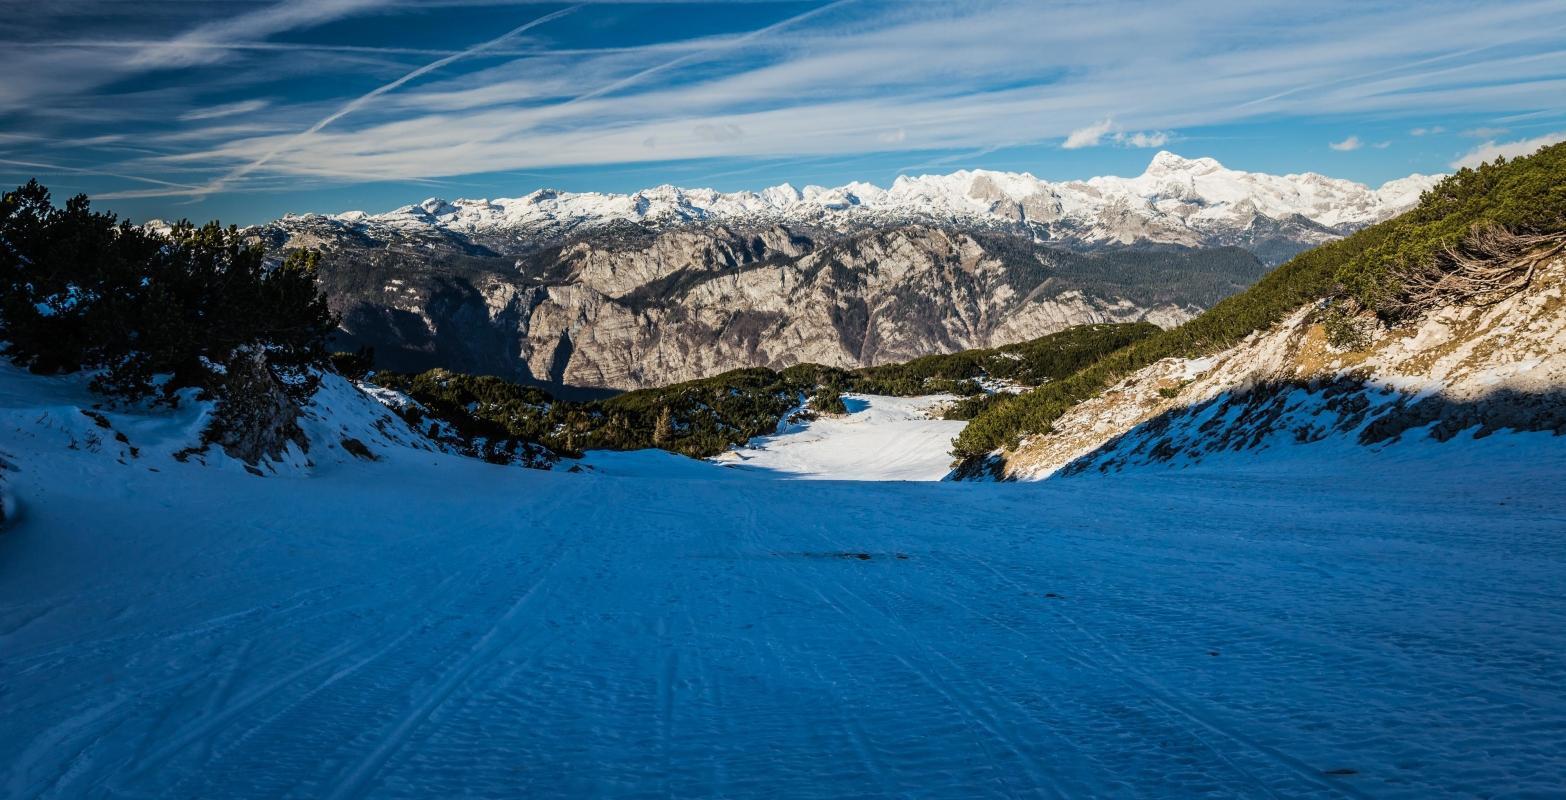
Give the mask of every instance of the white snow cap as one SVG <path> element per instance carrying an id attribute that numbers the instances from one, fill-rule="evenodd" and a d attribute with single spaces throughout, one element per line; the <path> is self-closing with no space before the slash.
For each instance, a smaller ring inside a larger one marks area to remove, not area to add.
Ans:
<path id="1" fill-rule="evenodd" d="M 504 232 L 551 229 L 574 230 L 619 220 L 660 224 L 706 221 L 848 222 L 930 219 L 1063 222 L 1089 238 L 1124 239 L 1127 235 L 1164 241 L 1181 241 L 1193 231 L 1247 227 L 1258 214 L 1277 219 L 1301 217 L 1330 228 L 1368 225 L 1406 210 L 1442 176 L 1412 175 L 1375 187 L 1307 172 L 1282 176 L 1228 169 L 1211 157 L 1187 158 L 1166 150 L 1155 154 L 1142 174 L 1132 177 L 1103 176 L 1081 181 L 1051 182 L 1028 173 L 964 170 L 942 175 L 898 176 L 888 188 L 860 181 L 836 187 L 806 186 L 802 190 L 785 183 L 755 191 L 721 192 L 708 188 L 683 188 L 665 184 L 626 194 L 541 189 L 520 197 L 448 201 L 437 197 L 378 216 L 354 212 L 336 215 L 337 221 L 405 227 L 440 227 L 472 232 Z"/>

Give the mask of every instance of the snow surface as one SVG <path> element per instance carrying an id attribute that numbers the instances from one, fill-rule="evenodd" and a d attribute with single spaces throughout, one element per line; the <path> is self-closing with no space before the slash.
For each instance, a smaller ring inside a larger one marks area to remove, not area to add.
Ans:
<path id="1" fill-rule="evenodd" d="M 850 394 L 842 395 L 849 414 L 823 417 L 790 427 L 786 422 L 778 435 L 753 439 L 748 446 L 721 455 L 714 461 L 740 469 L 764 471 L 778 477 L 879 481 L 930 481 L 943 479 L 951 470 L 950 443 L 967 423 L 941 420 L 937 415 L 939 407 L 957 399 L 949 394 L 913 398 Z"/>
<path id="2" fill-rule="evenodd" d="M 24 517 L 0 538 L 0 797 L 1146 796 L 1404 797 L 1553 796 L 1566 784 L 1565 448 L 1547 436 L 1497 436 L 1392 462 L 1360 455 L 1005 485 L 771 479 L 777 464 L 825 465 L 802 439 L 778 448 L 774 468 L 742 470 L 655 454 L 621 454 L 579 474 L 489 465 L 405 443 L 384 410 L 343 381 L 329 380 L 307 424 L 312 464 L 257 478 L 214 455 L 208 466 L 169 459 L 205 411 L 101 410 L 107 428 L 81 413 L 94 401 L 74 378 L 41 379 L 0 368 L 0 456 Z M 379 457 L 357 461 L 329 443 L 351 433 Z M 872 398 L 866 416 L 906 425 Z"/>

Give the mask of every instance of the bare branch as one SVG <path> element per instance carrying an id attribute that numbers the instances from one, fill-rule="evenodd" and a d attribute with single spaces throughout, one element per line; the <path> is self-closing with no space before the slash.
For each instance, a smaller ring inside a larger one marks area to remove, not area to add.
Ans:
<path id="1" fill-rule="evenodd" d="M 1388 310 L 1398 315 L 1412 315 L 1445 304 L 1491 305 L 1527 287 L 1542 264 L 1566 250 L 1566 237 L 1561 234 L 1521 234 L 1493 225 L 1474 225 L 1458 245 L 1445 248 L 1442 253 L 1425 263 L 1396 270 L 1394 274 L 1402 288 L 1388 305 Z"/>

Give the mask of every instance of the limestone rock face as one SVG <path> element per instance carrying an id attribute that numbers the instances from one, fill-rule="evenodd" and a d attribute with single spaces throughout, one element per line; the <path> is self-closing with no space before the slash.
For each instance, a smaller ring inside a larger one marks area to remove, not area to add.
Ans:
<path id="1" fill-rule="evenodd" d="M 334 232 L 331 225 L 318 225 L 297 236 L 280 227 L 264 232 L 263 241 L 278 251 L 302 241 L 324 250 L 323 285 L 342 322 L 342 347 L 373 344 L 381 367 L 407 371 L 436 367 L 497 376 L 556 388 L 631 389 L 693 379 L 747 366 L 784 367 L 804 361 L 849 368 L 1027 340 L 1079 324 L 1149 320 L 1174 325 L 1221 298 L 1252 283 L 1266 268 L 1244 249 L 1130 249 L 1081 254 L 1022 236 L 933 225 L 908 225 L 843 233 L 809 227 L 701 225 L 655 230 L 633 226 L 598 230 L 546 247 L 491 241 L 459 247 L 424 238 L 365 240 L 363 231 Z"/>
<path id="2" fill-rule="evenodd" d="M 1412 175 L 1375 188 L 1313 174 L 1278 176 L 1227 169 L 1214 160 L 1159 152 L 1140 176 L 1053 182 L 1026 174 L 982 170 L 900 177 L 888 188 L 857 181 L 837 187 L 779 185 L 754 193 L 656 186 L 625 195 L 544 190 L 514 198 L 429 200 L 380 214 L 290 215 L 252 231 L 273 252 L 305 247 L 324 251 L 322 274 L 330 299 L 343 320 L 339 346 L 374 345 L 381 368 L 421 370 L 433 367 L 492 374 L 556 389 L 629 389 L 693 378 L 746 366 L 780 366 L 805 361 L 852 367 L 1025 340 L 1080 323 L 1144 320 L 1171 326 L 1251 283 L 1269 265 L 1409 208 L 1439 176 Z"/>

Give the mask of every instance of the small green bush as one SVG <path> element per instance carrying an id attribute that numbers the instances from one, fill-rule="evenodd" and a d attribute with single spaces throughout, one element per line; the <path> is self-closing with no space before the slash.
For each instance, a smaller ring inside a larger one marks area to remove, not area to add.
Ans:
<path id="1" fill-rule="evenodd" d="M 842 398 L 841 393 L 836 387 L 824 387 L 811 399 L 810 408 L 821 414 L 830 414 L 843 415 L 848 413 L 848 409 Z"/>
<path id="2" fill-rule="evenodd" d="M 1328 343 L 1335 348 L 1342 350 L 1360 350 L 1368 347 L 1371 342 L 1371 321 L 1366 319 L 1364 314 L 1359 312 L 1357 303 L 1347 297 L 1326 302 L 1318 311 L 1315 318 L 1318 323 L 1322 325 Z"/>

